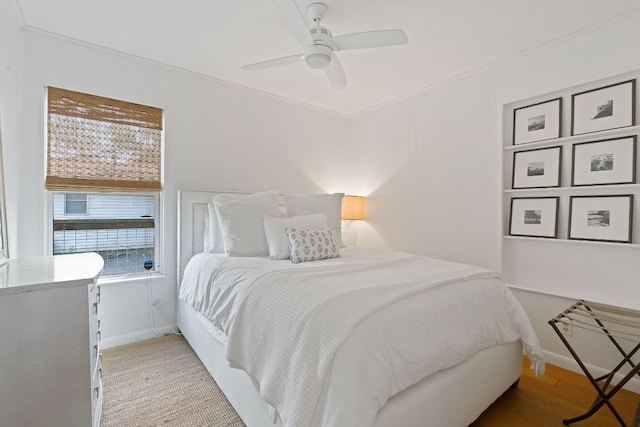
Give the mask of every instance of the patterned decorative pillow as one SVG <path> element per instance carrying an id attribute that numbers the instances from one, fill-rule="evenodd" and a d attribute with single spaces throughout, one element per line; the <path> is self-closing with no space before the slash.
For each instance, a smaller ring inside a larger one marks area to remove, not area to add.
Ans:
<path id="1" fill-rule="evenodd" d="M 285 193 L 284 195 L 286 202 L 288 216 L 296 216 L 314 214 L 324 212 L 327 216 L 327 225 L 333 228 L 334 232 L 334 236 L 339 248 L 345 247 L 341 235 L 341 217 L 342 199 L 345 193 L 323 194 L 305 194 Z"/>
<path id="2" fill-rule="evenodd" d="M 293 263 L 297 263 L 339 257 L 339 250 L 333 229 L 329 227 L 309 229 L 307 228 L 292 228 L 286 227 L 285 231 L 287 235 L 290 247 L 290 258 Z"/>

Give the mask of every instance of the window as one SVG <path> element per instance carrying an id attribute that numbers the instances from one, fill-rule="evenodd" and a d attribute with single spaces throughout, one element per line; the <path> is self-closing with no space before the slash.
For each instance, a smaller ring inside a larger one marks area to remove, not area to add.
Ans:
<path id="1" fill-rule="evenodd" d="M 52 192 L 52 254 L 62 254 L 96 251 L 106 260 L 103 276 L 129 275 L 147 272 L 144 262 L 151 261 L 152 271 L 156 271 L 158 225 L 156 218 L 161 185 L 162 110 L 156 108 L 51 87 L 47 89 L 48 101 L 46 188 Z"/>
<path id="2" fill-rule="evenodd" d="M 69 214 L 65 209 L 71 193 L 53 192 L 53 255 L 86 252 L 98 252 L 105 261 L 103 276 L 123 275 L 145 273 L 144 262 L 155 259 L 155 214 L 158 196 L 151 194 L 133 194 L 99 193 L 82 194 L 92 207 L 88 215 Z"/>
<path id="3" fill-rule="evenodd" d="M 65 193 L 64 196 L 64 215 L 88 215 L 87 198 L 87 194 L 79 193 Z"/>

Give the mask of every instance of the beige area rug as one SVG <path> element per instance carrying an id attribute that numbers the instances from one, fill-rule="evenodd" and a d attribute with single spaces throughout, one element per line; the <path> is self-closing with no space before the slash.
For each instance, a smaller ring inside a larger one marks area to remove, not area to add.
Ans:
<path id="1" fill-rule="evenodd" d="M 161 337 L 110 349 L 103 350 L 102 366 L 103 374 L 103 409 L 101 421 L 101 427 L 160 426 L 174 426 L 245 427 L 204 366 L 183 337 L 174 334 Z"/>

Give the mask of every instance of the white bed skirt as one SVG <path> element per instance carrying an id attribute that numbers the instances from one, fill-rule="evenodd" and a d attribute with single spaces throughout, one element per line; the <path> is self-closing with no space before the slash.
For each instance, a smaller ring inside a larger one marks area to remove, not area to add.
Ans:
<path id="1" fill-rule="evenodd" d="M 373 427 L 410 426 L 422 427 L 426 425 L 445 427 L 468 426 L 492 403 L 519 378 L 522 370 L 522 344 L 518 341 L 513 343 L 495 346 L 481 351 L 456 366 L 436 373 L 392 397 L 378 413 Z M 178 299 L 177 324 L 185 337 L 215 380 L 245 424 L 249 427 L 274 426 L 269 416 L 268 406 L 263 400 L 247 375 L 241 370 L 230 368 L 225 358 L 225 346 L 212 336 L 203 322 L 207 322 L 194 310 Z"/>

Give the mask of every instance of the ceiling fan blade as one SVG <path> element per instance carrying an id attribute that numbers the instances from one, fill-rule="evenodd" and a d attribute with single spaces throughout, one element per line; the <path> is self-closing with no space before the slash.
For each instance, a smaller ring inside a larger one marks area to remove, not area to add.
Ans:
<path id="1" fill-rule="evenodd" d="M 313 44 L 313 39 L 305 19 L 294 0 L 273 0 L 280 18 L 282 22 L 294 36 L 302 45 L 309 44 Z"/>
<path id="2" fill-rule="evenodd" d="M 382 47 L 406 44 L 408 43 L 408 39 L 403 30 L 379 30 L 375 31 L 371 31 L 347 34 L 331 38 L 332 42 L 338 47 L 338 50 L 353 49 L 358 49 Z"/>
<path id="3" fill-rule="evenodd" d="M 337 56 L 333 52 L 332 55 L 331 62 L 325 70 L 326 75 L 330 83 L 334 90 L 340 90 L 346 86 L 346 77 L 342 66 Z"/>
<path id="4" fill-rule="evenodd" d="M 252 64 L 242 66 L 241 68 L 251 71 L 256 71 L 270 68 L 293 63 L 299 61 L 304 58 L 304 54 L 296 54 L 298 55 L 293 55 L 274 59 Z"/>

